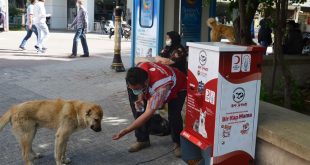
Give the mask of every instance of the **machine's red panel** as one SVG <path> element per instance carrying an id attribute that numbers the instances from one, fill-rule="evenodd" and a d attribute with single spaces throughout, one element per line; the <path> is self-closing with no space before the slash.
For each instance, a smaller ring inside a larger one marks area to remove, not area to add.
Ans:
<path id="1" fill-rule="evenodd" d="M 216 114 L 216 105 L 217 99 L 216 95 L 218 86 L 218 80 L 217 82 L 218 74 L 218 65 L 219 57 L 217 52 L 209 52 L 205 50 L 195 49 L 190 49 L 190 58 L 193 58 L 189 61 L 188 80 L 187 110 L 186 115 L 186 127 L 183 132 L 182 135 L 191 141 L 202 149 L 207 149 L 205 148 L 214 143 L 214 134 Z M 197 139 L 195 141 L 192 139 Z"/>
<path id="2" fill-rule="evenodd" d="M 186 119 L 185 130 L 180 134 L 203 150 L 211 146 L 212 150 L 213 164 L 222 165 L 229 164 L 247 165 L 254 161 L 257 124 L 261 72 L 262 55 L 266 49 L 259 47 L 251 47 L 237 46 L 219 43 L 189 43 L 188 88 Z"/>

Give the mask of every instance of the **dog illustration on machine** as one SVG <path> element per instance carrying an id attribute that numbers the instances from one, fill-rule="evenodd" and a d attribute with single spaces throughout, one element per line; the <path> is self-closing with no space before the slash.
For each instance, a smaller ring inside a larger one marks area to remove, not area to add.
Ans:
<path id="1" fill-rule="evenodd" d="M 206 111 L 204 112 L 203 113 L 200 109 L 200 115 L 199 119 L 195 121 L 193 126 L 193 130 L 197 132 L 205 138 L 209 137 L 207 135 L 207 133 L 205 128 L 206 118 Z"/>

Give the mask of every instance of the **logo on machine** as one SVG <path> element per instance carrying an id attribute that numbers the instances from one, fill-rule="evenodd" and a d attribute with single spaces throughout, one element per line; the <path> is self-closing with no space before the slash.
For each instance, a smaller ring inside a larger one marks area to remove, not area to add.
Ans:
<path id="1" fill-rule="evenodd" d="M 240 87 L 236 88 L 233 92 L 233 97 L 232 95 L 234 102 L 239 103 L 245 98 L 245 90 L 243 88 Z"/>
<path id="2" fill-rule="evenodd" d="M 232 126 L 230 125 L 225 125 L 227 124 L 223 125 L 220 127 L 224 130 L 223 131 L 222 137 L 225 138 L 230 137 L 230 134 Z"/>
<path id="3" fill-rule="evenodd" d="M 211 103 L 213 106 L 215 103 L 215 92 L 209 89 L 206 89 L 205 97 L 205 101 Z"/>
<path id="4" fill-rule="evenodd" d="M 199 61 L 202 66 L 204 66 L 206 64 L 207 60 L 207 55 L 205 51 L 203 49 L 199 54 Z"/>
<path id="5" fill-rule="evenodd" d="M 242 130 L 239 132 L 243 135 L 248 134 L 250 127 L 249 123 L 245 123 L 244 125 L 243 123 Z"/>
<path id="6" fill-rule="evenodd" d="M 239 72 L 240 72 L 241 68 L 241 54 L 234 54 L 232 57 L 232 66 L 231 71 L 232 73 Z"/>
<path id="7" fill-rule="evenodd" d="M 206 64 L 207 62 L 207 53 L 203 50 L 199 52 L 199 64 L 201 65 L 197 65 L 198 69 L 197 70 L 197 75 L 200 77 L 202 77 L 206 78 L 208 74 L 208 68 Z"/>
<path id="8" fill-rule="evenodd" d="M 203 92 L 205 84 L 201 81 L 198 83 L 198 92 L 201 93 Z"/>
<path id="9" fill-rule="evenodd" d="M 242 64 L 241 71 L 244 72 L 250 72 L 251 59 L 251 55 L 249 54 L 243 54 L 242 57 Z"/>
<path id="10" fill-rule="evenodd" d="M 234 54 L 232 57 L 232 62 L 231 71 L 232 73 L 236 73 L 241 71 L 242 72 L 250 72 L 251 62 L 251 55 L 249 54 Z"/>

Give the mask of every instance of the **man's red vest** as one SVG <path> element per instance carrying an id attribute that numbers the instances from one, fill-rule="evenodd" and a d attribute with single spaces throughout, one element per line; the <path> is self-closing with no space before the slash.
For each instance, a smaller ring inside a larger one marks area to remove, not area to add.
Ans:
<path id="1" fill-rule="evenodd" d="M 138 67 L 144 70 L 148 73 L 149 79 L 149 84 L 146 96 L 148 100 L 155 92 L 158 88 L 168 84 L 172 85 L 172 88 L 166 96 L 167 96 L 166 100 L 165 101 L 166 103 L 175 98 L 176 98 L 178 93 L 183 90 L 186 90 L 187 80 L 186 75 L 175 68 L 165 65 L 158 63 L 147 62 L 143 62 L 139 64 L 138 63 Z"/>

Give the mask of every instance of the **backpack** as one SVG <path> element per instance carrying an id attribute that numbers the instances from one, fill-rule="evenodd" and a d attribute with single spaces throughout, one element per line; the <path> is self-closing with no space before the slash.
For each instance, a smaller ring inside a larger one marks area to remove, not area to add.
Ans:
<path id="1" fill-rule="evenodd" d="M 152 116 L 149 122 L 149 131 L 151 135 L 161 136 L 165 136 L 170 134 L 170 130 L 169 121 L 162 117 L 158 114 L 156 114 Z"/>

